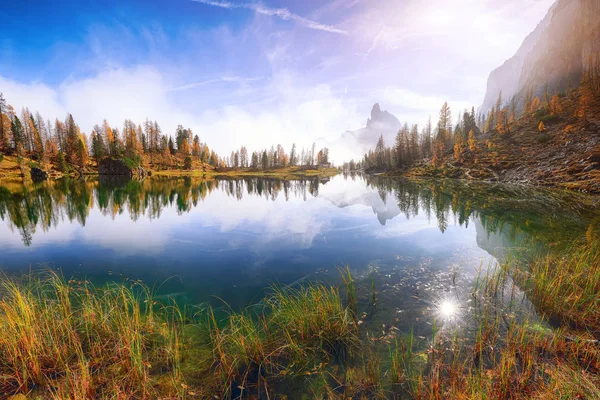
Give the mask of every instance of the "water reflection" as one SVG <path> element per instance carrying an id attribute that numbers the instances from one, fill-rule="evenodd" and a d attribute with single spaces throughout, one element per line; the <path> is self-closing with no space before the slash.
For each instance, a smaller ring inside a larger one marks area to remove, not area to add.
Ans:
<path id="1" fill-rule="evenodd" d="M 359 279 L 372 276 L 381 295 L 380 313 L 397 322 L 415 324 L 425 333 L 429 328 L 422 313 L 440 313 L 440 319 L 457 319 L 463 309 L 450 306 L 464 295 L 478 268 L 502 257 L 512 247 L 531 240 L 549 244 L 585 235 L 587 227 L 597 221 L 594 200 L 576 195 L 506 186 L 431 181 L 419 182 L 350 174 L 327 180 L 317 178 L 293 180 L 248 178 L 240 179 L 153 178 L 142 181 L 87 180 L 65 180 L 29 186 L 9 185 L 0 186 L 0 270 L 20 271 L 41 265 L 61 267 L 66 275 L 82 274 L 97 282 L 126 278 L 141 279 L 150 284 L 170 279 L 160 290 L 188 303 L 213 301 L 218 297 L 237 307 L 244 307 L 258 300 L 271 283 L 296 284 L 310 280 L 337 282 L 337 266 L 348 264 Z M 366 304 L 370 301 L 369 289 L 366 285 L 363 291 Z"/>
<path id="2" fill-rule="evenodd" d="M 274 202 L 279 196 L 283 196 L 287 202 L 292 196 L 306 200 L 308 196 L 317 197 L 321 180 L 317 178 L 313 179 L 291 181 L 287 180 L 248 178 L 241 180 L 205 180 L 186 177 L 178 179 L 152 179 L 141 181 L 131 180 L 127 181 L 106 179 L 84 181 L 67 179 L 48 182 L 33 186 L 14 185 L 11 189 L 0 185 L 0 218 L 8 223 L 10 230 L 18 230 L 25 246 L 31 245 L 33 236 L 39 228 L 44 232 L 64 221 L 77 222 L 84 227 L 91 208 L 97 207 L 103 215 L 112 218 L 125 213 L 135 222 L 142 216 L 152 219 L 160 218 L 165 208 L 174 208 L 179 215 L 188 212 L 216 190 L 240 200 L 247 196 L 263 197 Z"/>
<path id="3" fill-rule="evenodd" d="M 322 196 L 341 208 L 358 205 L 370 206 L 381 225 L 401 214 L 408 220 L 422 214 L 430 221 L 434 219 L 443 234 L 452 223 L 468 227 L 469 221 L 476 220 L 488 234 L 503 232 L 514 242 L 524 233 L 536 236 L 546 235 L 555 240 L 568 233 L 572 236 L 581 236 L 595 217 L 594 203 L 587 202 L 588 198 L 570 194 L 512 186 L 477 184 L 467 185 L 451 181 L 414 182 L 387 178 L 346 174 L 342 190 L 338 185 L 332 190 L 323 189 Z M 150 220 L 159 219 L 166 208 L 172 208 L 180 215 L 189 212 L 215 191 L 241 201 L 246 197 L 257 197 L 276 202 L 282 196 L 287 203 L 292 198 L 306 201 L 310 197 L 318 197 L 327 180 L 317 178 L 293 180 L 255 178 L 208 180 L 185 177 L 172 179 L 157 178 L 140 181 L 91 180 L 87 181 L 66 179 L 30 186 L 0 187 L 0 218 L 6 222 L 11 231 L 18 230 L 24 246 L 30 246 L 38 229 L 45 232 L 63 222 L 76 222 L 85 227 L 91 208 L 97 207 L 103 216 L 114 219 L 118 215 L 126 214 L 134 222 L 144 217 Z"/>

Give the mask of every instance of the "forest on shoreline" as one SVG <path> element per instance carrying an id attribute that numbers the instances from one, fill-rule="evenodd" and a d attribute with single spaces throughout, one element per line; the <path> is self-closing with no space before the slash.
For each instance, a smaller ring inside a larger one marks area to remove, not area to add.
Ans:
<path id="1" fill-rule="evenodd" d="M 556 186 L 590 192 L 600 192 L 600 93 L 600 55 L 590 58 L 587 69 L 579 85 L 564 92 L 552 91 L 548 85 L 536 92 L 532 87 L 520 96 L 504 99 L 501 91 L 495 104 L 488 113 L 476 113 L 475 108 L 459 113 L 454 121 L 448 103 L 442 105 L 437 123 L 430 122 L 420 130 L 418 126 L 405 123 L 396 136 L 394 144 L 386 144 L 381 135 L 375 148 L 367 152 L 361 160 L 344 163 L 343 170 L 361 170 L 413 177 L 428 177 L 512 182 Z"/>
<path id="2" fill-rule="evenodd" d="M 330 176 L 337 173 L 330 161 L 328 148 L 317 149 L 314 142 L 310 148 L 299 148 L 294 143 L 288 153 L 281 144 L 250 152 L 245 145 L 225 156 L 219 155 L 189 129 L 179 125 L 174 135 L 164 134 L 158 122 L 147 120 L 142 124 L 137 124 L 127 118 L 121 129 L 111 126 L 106 119 L 94 126 L 89 135 L 83 132 L 69 113 L 63 122 L 57 118 L 53 121 L 44 119 L 39 112 L 32 112 L 26 107 L 18 114 L 0 92 L 0 178 L 13 178 L 28 177 L 28 169 L 38 168 L 48 172 L 52 176 L 95 174 L 99 163 L 106 158 L 123 160 L 128 167 L 135 168 L 142 167 L 159 174 L 168 175 L 212 174 L 227 175 L 312 176 Z"/>

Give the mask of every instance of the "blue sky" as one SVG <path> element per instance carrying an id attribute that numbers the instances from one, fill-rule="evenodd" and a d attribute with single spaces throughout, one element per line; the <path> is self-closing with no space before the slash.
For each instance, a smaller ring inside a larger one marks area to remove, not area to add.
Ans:
<path id="1" fill-rule="evenodd" d="M 319 136 L 332 141 L 343 132 L 363 126 L 374 101 L 408 123 L 423 123 L 429 114 L 436 115 L 442 102 L 448 99 L 455 110 L 482 103 L 488 73 L 509 58 L 546 13 L 553 0 L 400 0 L 264 1 L 212 0 L 31 1 L 5 0 L 0 15 L 0 90 L 17 110 L 26 105 L 48 118 L 63 117 L 69 110 L 85 132 L 105 118 L 118 127 L 126 117 L 140 123 L 147 117 L 158 120 L 165 132 L 172 132 L 179 123 L 190 127 L 218 151 L 227 152 L 238 142 L 256 148 L 276 143 L 291 145 L 292 141 L 307 144 Z"/>

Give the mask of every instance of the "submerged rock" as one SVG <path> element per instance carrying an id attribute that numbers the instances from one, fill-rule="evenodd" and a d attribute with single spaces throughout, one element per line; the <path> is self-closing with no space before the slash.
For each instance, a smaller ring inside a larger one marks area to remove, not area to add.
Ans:
<path id="1" fill-rule="evenodd" d="M 100 176 L 118 176 L 132 178 L 143 178 L 149 175 L 145 169 L 140 167 L 129 167 L 123 160 L 107 158 L 101 161 L 98 166 L 98 172 Z"/>

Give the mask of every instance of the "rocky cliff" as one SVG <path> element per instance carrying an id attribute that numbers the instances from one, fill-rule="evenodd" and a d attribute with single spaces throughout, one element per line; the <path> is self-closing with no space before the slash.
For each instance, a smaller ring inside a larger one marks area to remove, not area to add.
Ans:
<path id="1" fill-rule="evenodd" d="M 515 55 L 491 73 L 488 79 L 486 95 L 480 111 L 487 113 L 495 103 L 501 90 L 506 102 L 514 95 L 521 99 L 528 89 L 532 89 L 536 95 L 540 95 L 547 84 L 550 92 L 558 91 L 563 92 L 578 85 L 589 58 L 593 54 L 600 52 L 600 0 L 558 0 L 550 9 L 546 16 L 529 36 L 525 40 Z"/>

